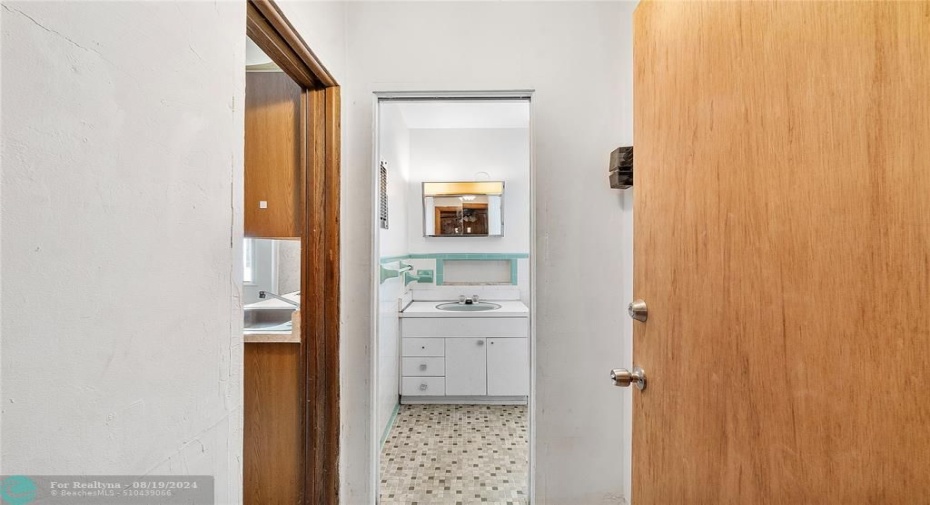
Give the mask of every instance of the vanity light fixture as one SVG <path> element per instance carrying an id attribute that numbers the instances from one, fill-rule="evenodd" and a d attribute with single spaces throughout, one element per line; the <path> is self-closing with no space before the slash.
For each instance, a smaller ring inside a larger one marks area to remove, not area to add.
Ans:
<path id="1" fill-rule="evenodd" d="M 456 196 L 454 197 L 481 195 L 503 195 L 504 185 L 503 181 L 481 181 L 479 182 L 423 182 L 423 196 Z"/>

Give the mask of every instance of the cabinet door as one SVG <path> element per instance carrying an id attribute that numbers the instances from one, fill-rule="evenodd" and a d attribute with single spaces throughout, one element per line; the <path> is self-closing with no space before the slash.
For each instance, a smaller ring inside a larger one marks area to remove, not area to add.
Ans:
<path id="1" fill-rule="evenodd" d="M 300 163 L 301 155 L 300 116 L 301 88 L 288 76 L 282 72 L 246 72 L 245 108 L 244 191 L 244 231 L 246 237 L 277 238 L 300 237 L 300 201 L 302 174 Z"/>
<path id="2" fill-rule="evenodd" d="M 495 396 L 529 396 L 529 357 L 528 338 L 487 338 L 487 385 L 488 395 Z"/>
<path id="3" fill-rule="evenodd" d="M 487 394 L 487 369 L 486 338 L 446 338 L 445 343 L 445 372 L 446 376 L 445 393 L 450 396 L 470 396 Z"/>

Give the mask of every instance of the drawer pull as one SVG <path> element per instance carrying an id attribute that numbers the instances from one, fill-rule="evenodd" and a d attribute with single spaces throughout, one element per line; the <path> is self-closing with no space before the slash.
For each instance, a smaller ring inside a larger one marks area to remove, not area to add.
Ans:
<path id="1" fill-rule="evenodd" d="M 427 368 L 427 364 L 423 363 L 424 364 L 420 364 L 419 368 L 421 371 L 425 371 Z"/>
<path id="2" fill-rule="evenodd" d="M 426 383 L 422 383 L 421 385 L 420 383 L 419 390 L 421 391 L 425 391 L 428 389 L 428 385 Z"/>

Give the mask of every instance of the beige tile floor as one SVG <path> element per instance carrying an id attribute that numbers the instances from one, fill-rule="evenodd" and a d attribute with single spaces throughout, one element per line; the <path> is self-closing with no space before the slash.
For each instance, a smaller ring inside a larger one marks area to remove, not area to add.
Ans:
<path id="1" fill-rule="evenodd" d="M 528 459 L 527 406 L 473 405 L 402 405 L 381 453 L 379 504 L 387 505 L 527 504 L 527 493 Z"/>

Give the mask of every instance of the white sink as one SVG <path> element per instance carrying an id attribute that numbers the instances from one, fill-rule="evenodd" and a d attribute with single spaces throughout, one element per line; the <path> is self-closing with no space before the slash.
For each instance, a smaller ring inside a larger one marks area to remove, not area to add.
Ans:
<path id="1" fill-rule="evenodd" d="M 437 309 L 449 311 L 459 311 L 463 312 L 482 311 L 487 311 L 500 309 L 501 305 L 494 303 L 486 302 L 468 303 L 449 302 L 436 305 Z"/>

